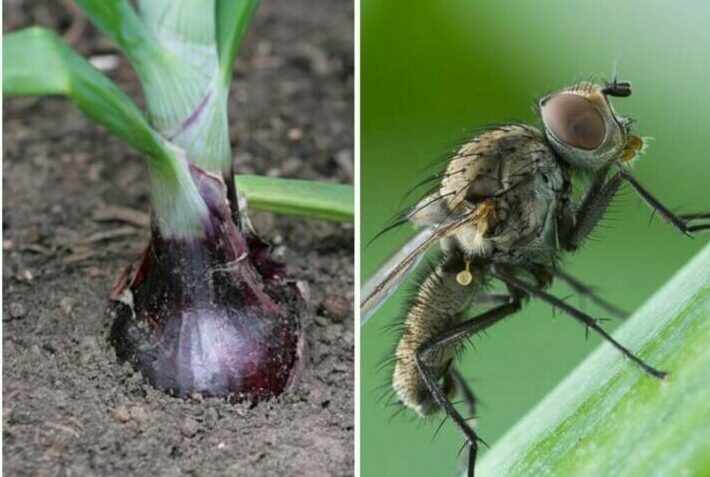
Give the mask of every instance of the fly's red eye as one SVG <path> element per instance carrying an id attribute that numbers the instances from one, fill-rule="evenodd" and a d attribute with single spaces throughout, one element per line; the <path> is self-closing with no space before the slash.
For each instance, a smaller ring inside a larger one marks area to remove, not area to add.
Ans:
<path id="1" fill-rule="evenodd" d="M 580 96 L 572 94 L 560 94 L 549 99 L 542 106 L 542 118 L 547 128 L 551 130 L 557 138 L 570 146 L 580 149 L 593 150 L 600 146 L 606 135 L 606 129 L 604 121 L 601 115 L 591 102 Z"/>

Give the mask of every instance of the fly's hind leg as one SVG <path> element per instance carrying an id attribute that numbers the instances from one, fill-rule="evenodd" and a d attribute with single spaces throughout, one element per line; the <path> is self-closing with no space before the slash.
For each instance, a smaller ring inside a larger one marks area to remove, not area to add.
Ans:
<path id="1" fill-rule="evenodd" d="M 475 420 L 477 416 L 477 400 L 475 394 L 457 366 L 452 365 L 449 372 L 449 376 L 455 387 L 457 394 L 466 406 L 469 416 L 466 421 L 475 427 Z M 463 468 L 466 468 L 474 463 L 476 458 L 476 449 L 469 447 L 468 455 L 464 457 L 465 461 L 461 460 L 461 467 L 458 468 L 457 473 L 460 473 Z M 509 302 L 510 296 L 506 295 Z"/>
<path id="2" fill-rule="evenodd" d="M 461 397 L 468 410 L 470 418 L 476 417 L 477 403 L 475 394 L 457 367 L 452 364 L 449 371 L 449 375 L 455 387 L 456 395 Z"/>
<path id="3" fill-rule="evenodd" d="M 449 369 L 448 377 L 453 385 L 457 395 L 462 399 L 468 410 L 470 418 L 476 417 L 477 409 L 477 400 L 474 392 L 468 382 L 462 374 L 459 368 L 453 363 Z M 493 305 L 497 306 L 506 304 L 511 302 L 511 295 L 508 293 L 480 293 L 474 297 L 474 303 L 481 305 Z"/>
<path id="4" fill-rule="evenodd" d="M 434 354 L 447 348 L 454 347 L 470 336 L 491 326 L 502 319 L 519 310 L 521 306 L 520 300 L 515 300 L 491 309 L 462 323 L 436 338 L 421 346 L 416 353 L 416 363 L 420 374 L 427 388 L 440 408 L 450 417 L 467 441 L 469 449 L 468 476 L 472 477 L 474 469 L 478 446 L 480 440 L 473 429 L 455 408 L 436 378 L 427 363 Z"/>

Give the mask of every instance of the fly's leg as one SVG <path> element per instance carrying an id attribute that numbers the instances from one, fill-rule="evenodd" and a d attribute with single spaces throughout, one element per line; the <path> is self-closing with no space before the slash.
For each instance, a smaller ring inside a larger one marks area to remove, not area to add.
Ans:
<path id="1" fill-rule="evenodd" d="M 461 396 L 468 409 L 470 416 L 473 417 L 476 415 L 476 398 L 472 389 L 462 375 L 460 371 L 456 366 L 452 365 L 449 371 L 450 375 L 456 386 L 457 394 Z"/>
<path id="2" fill-rule="evenodd" d="M 710 230 L 710 213 L 696 213 L 692 214 L 682 214 L 678 216 L 687 223 L 694 222 L 689 226 L 689 230 L 691 233 L 693 232 Z"/>
<path id="3" fill-rule="evenodd" d="M 421 346 L 416 353 L 416 361 L 419 372 L 428 390 L 438 405 L 452 420 L 466 439 L 469 449 L 468 476 L 472 477 L 474 469 L 479 439 L 472 428 L 454 407 L 434 375 L 427 362 L 430 357 L 448 347 L 455 346 L 468 337 L 475 333 L 485 329 L 520 309 L 521 303 L 516 300 L 489 310 L 475 317 L 464 322 L 436 338 Z"/>
<path id="4" fill-rule="evenodd" d="M 568 251 L 574 251 L 596 226 L 606 211 L 613 198 L 624 181 L 628 182 L 631 186 L 651 208 L 655 211 L 667 222 L 686 235 L 703 230 L 710 230 L 710 223 L 695 223 L 699 220 L 707 222 L 710 217 L 710 213 L 676 215 L 660 202 L 637 181 L 634 177 L 624 170 L 618 172 L 605 183 L 606 169 L 598 173 L 584 197 L 577 213 L 575 224 L 561 239 L 563 248 Z"/>
<path id="5" fill-rule="evenodd" d="M 472 389 L 457 367 L 452 365 L 450 369 L 449 374 L 456 387 L 457 395 L 461 396 L 464 403 L 467 406 L 469 415 L 467 422 L 473 422 L 473 420 L 476 416 L 477 408 L 477 401 L 474 393 Z M 468 455 L 465 458 L 467 462 L 461 462 L 464 467 L 468 467 L 471 463 L 475 463 L 476 455 L 476 449 L 469 447 Z M 510 296 L 505 294 L 505 298 L 510 302 Z M 495 295 L 497 298 L 498 294 Z"/>
<path id="6" fill-rule="evenodd" d="M 555 276 L 565 283 L 578 294 L 588 299 L 603 309 L 617 318 L 622 319 L 626 318 L 629 314 L 625 311 L 596 294 L 594 290 L 589 286 L 583 283 L 565 272 L 560 270 L 555 270 Z"/>
<path id="7" fill-rule="evenodd" d="M 547 293 L 541 289 L 504 272 L 496 269 L 493 274 L 510 286 L 520 289 L 532 296 L 538 298 L 547 303 L 561 310 L 583 324 L 587 329 L 591 329 L 602 337 L 623 354 L 639 366 L 646 372 L 652 376 L 661 379 L 665 378 L 667 373 L 653 367 L 634 354 L 618 342 L 603 329 L 598 325 L 597 320 L 585 313 L 569 305 L 561 299 Z"/>
<path id="8" fill-rule="evenodd" d="M 658 200 L 631 175 L 627 172 L 622 170 L 616 174 L 627 181 L 645 202 L 667 222 L 686 235 L 690 235 L 691 233 L 703 230 L 710 230 L 710 223 L 702 224 L 693 224 L 694 219 L 707 219 L 710 214 L 691 214 L 687 216 L 677 215 L 671 211 Z"/>
<path id="9" fill-rule="evenodd" d="M 599 172 L 585 195 L 577 212 L 575 223 L 573 227 L 561 238 L 563 248 L 568 251 L 573 251 L 577 249 L 581 243 L 591 232 L 605 213 L 610 203 L 622 184 L 624 178 L 618 173 L 605 183 L 606 171 Z"/>
<path id="10" fill-rule="evenodd" d="M 691 226 L 695 231 L 699 230 L 703 230 L 710 229 L 710 213 L 696 213 L 692 214 L 682 214 L 678 216 L 682 219 L 687 222 L 699 220 L 701 221 L 708 222 L 705 224 L 695 224 Z M 697 228 L 701 226 L 703 228 Z"/>
<path id="11" fill-rule="evenodd" d="M 678 216 L 684 220 L 705 219 L 706 219 L 710 220 L 710 213 L 695 213 L 691 214 L 682 214 Z"/>

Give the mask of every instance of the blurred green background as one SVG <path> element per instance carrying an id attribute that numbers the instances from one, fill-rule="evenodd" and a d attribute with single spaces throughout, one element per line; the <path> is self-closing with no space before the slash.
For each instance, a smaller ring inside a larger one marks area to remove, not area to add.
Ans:
<path id="1" fill-rule="evenodd" d="M 425 166 L 450 148 L 446 146 L 466 136 L 469 129 L 489 123 L 517 120 L 538 124 L 531 107 L 536 97 L 591 73 L 609 77 L 617 63 L 620 79 L 633 81 L 633 96 L 613 101 L 620 113 L 637 118 L 637 133 L 654 137 L 648 152 L 635 166 L 636 177 L 668 205 L 683 211 L 710 210 L 710 159 L 707 152 L 710 97 L 710 3 L 699 1 L 566 1 L 401 1 L 363 0 L 361 11 L 361 169 L 362 277 L 367 278 L 378 265 L 413 233 L 408 225 L 363 247 L 398 209 L 405 192 L 430 172 Z M 550 307 L 533 302 L 521 313 L 491 329 L 487 335 L 474 338 L 475 348 L 466 352 L 461 366 L 481 400 L 477 431 L 491 445 L 600 342 L 595 336 L 585 341 L 583 328 L 565 316 L 554 316 Z M 396 338 L 382 328 L 401 318 L 403 293 L 396 294 L 362 330 L 361 377 L 361 467 L 363 476 L 453 476 L 462 439 L 449 421 L 432 441 L 440 416 L 429 422 L 418 420 L 410 410 L 391 418 L 397 409 L 379 404 L 380 386 L 389 383 L 389 370 L 376 369 L 379 362 L 392 351 Z M 565 260 L 567 271 L 598 287 L 605 297 L 629 310 L 634 310 L 708 240 L 707 235 L 687 240 L 657 219 L 652 221 L 649 209 L 627 188 L 604 225 L 579 253 Z M 552 291 L 563 298 L 571 292 L 558 285 Z M 586 309 L 603 318 L 599 310 L 589 304 Z"/>

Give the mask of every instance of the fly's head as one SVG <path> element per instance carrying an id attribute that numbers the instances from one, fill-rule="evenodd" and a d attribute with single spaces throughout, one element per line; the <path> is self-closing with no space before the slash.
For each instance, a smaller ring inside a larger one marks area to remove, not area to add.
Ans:
<path id="1" fill-rule="evenodd" d="M 631 119 L 620 116 L 612 107 L 609 97 L 627 97 L 631 95 L 631 85 L 627 82 L 619 82 L 615 80 L 605 85 L 583 82 L 546 96 L 539 101 L 538 105 L 546 137 L 561 158 L 573 166 L 588 170 L 597 170 L 607 166 L 616 161 L 625 162 L 636 156 L 643 147 L 643 139 L 630 134 Z"/>

